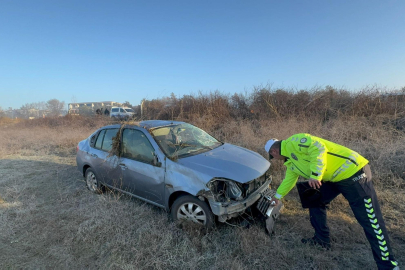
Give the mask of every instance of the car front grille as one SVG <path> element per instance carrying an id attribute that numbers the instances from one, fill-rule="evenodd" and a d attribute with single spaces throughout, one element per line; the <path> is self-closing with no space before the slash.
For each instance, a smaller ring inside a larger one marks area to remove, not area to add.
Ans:
<path id="1" fill-rule="evenodd" d="M 262 176 L 242 185 L 244 196 L 246 197 L 248 196 L 255 191 L 260 187 L 266 182 L 266 174 L 263 174 Z"/>

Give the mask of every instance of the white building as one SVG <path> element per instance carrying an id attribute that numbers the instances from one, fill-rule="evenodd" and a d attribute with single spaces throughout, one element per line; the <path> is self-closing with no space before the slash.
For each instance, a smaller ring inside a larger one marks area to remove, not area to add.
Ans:
<path id="1" fill-rule="evenodd" d="M 68 106 L 68 114 L 79 115 L 77 114 L 95 113 L 97 109 L 101 109 L 111 111 L 111 107 L 116 106 L 121 106 L 121 103 L 116 102 L 112 101 L 104 101 L 100 102 L 89 102 L 73 103 L 69 103 Z"/>

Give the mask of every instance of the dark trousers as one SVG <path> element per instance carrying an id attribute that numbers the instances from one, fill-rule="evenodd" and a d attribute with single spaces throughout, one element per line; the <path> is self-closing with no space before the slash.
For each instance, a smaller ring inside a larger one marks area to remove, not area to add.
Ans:
<path id="1" fill-rule="evenodd" d="M 337 195 L 342 194 L 348 201 L 356 219 L 363 228 L 372 250 L 374 258 L 379 269 L 393 269 L 397 264 L 393 255 L 385 224 L 381 213 L 375 190 L 371 181 L 372 177 L 369 164 L 351 177 L 342 181 L 333 183 L 331 182 L 323 182 L 320 189 L 322 196 L 321 206 L 313 208 L 309 208 L 310 218 L 311 223 L 315 230 L 315 236 L 319 239 L 330 244 L 329 232 L 329 228 L 327 224 L 326 211 L 327 206 Z"/>

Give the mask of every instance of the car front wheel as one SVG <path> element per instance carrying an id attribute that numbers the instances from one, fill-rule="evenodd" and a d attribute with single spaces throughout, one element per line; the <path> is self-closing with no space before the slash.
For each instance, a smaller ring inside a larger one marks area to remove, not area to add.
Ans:
<path id="1" fill-rule="evenodd" d="M 99 182 L 94 171 L 90 168 L 89 167 L 86 171 L 85 175 L 86 185 L 89 190 L 97 194 L 103 193 L 102 192 L 102 187 Z"/>
<path id="2" fill-rule="evenodd" d="M 202 201 L 195 197 L 190 195 L 186 195 L 180 197 L 176 199 L 172 206 L 171 213 L 172 219 L 176 221 L 177 220 L 186 220 L 191 221 L 207 228 L 212 228 L 214 225 L 214 218 L 212 213 L 209 207 L 206 202 Z"/>

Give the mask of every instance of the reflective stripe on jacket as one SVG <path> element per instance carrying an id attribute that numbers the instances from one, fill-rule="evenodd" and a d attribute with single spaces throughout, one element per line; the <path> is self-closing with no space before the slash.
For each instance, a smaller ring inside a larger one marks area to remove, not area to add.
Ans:
<path id="1" fill-rule="evenodd" d="M 301 133 L 296 134 L 285 140 L 281 141 L 281 145 L 280 154 L 286 157 L 285 165 L 287 169 L 285 177 L 278 189 L 275 197 L 279 199 L 285 196 L 295 185 L 300 175 L 307 179 L 312 179 L 335 182 L 348 178 L 369 163 L 368 160 L 363 157 L 356 152 L 346 147 L 309 134 Z"/>

